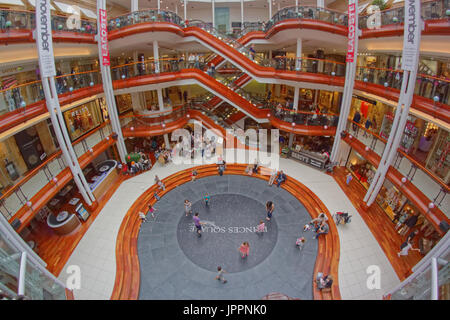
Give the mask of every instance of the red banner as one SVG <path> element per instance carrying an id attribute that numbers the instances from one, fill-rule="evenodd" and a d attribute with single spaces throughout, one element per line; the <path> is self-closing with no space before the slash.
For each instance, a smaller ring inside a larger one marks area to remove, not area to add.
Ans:
<path id="1" fill-rule="evenodd" d="M 348 10 L 348 49 L 347 53 L 346 62 L 354 62 L 355 50 L 356 26 L 357 21 L 356 20 L 356 10 L 355 1 L 349 1 Z"/>
<path id="2" fill-rule="evenodd" d="M 109 48 L 108 43 L 107 20 L 107 15 L 106 10 L 100 9 L 99 10 L 99 23 L 100 27 L 99 34 L 99 40 L 101 44 L 101 52 L 102 64 L 105 66 L 109 66 L 110 64 Z"/>

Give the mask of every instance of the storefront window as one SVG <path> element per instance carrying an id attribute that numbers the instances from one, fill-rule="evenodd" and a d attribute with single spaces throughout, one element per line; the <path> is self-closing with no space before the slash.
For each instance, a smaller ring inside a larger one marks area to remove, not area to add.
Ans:
<path id="1" fill-rule="evenodd" d="M 64 112 L 64 116 L 71 140 L 73 141 L 100 125 L 102 121 L 102 116 L 98 104 L 97 100 L 96 100 Z"/>
<path id="2" fill-rule="evenodd" d="M 407 198 L 401 194 L 401 192 L 388 180 L 386 178 L 376 200 L 377 202 L 390 218 L 393 221 L 395 213 L 402 209 L 406 202 Z"/>
<path id="3" fill-rule="evenodd" d="M 346 166 L 353 174 L 362 185 L 367 189 L 368 189 L 374 177 L 376 170 L 376 168 L 364 158 L 360 154 L 354 150 L 352 150 L 349 156 Z"/>
<path id="4" fill-rule="evenodd" d="M 117 109 L 119 114 L 120 115 L 132 109 L 132 101 L 131 94 L 122 94 L 124 95 L 119 95 L 115 96 Z"/>
<path id="5" fill-rule="evenodd" d="M 447 184 L 450 178 L 449 173 L 450 158 L 449 160 L 450 146 L 450 136 L 448 132 L 442 129 L 441 128 L 438 132 L 436 144 L 429 154 L 426 167 L 435 173 L 446 182 Z"/>

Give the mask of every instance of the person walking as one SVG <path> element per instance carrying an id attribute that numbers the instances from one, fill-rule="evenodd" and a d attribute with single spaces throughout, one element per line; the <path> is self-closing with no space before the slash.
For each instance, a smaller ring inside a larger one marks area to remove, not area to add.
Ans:
<path id="1" fill-rule="evenodd" d="M 240 255 L 241 253 L 241 258 L 245 258 L 248 257 L 249 253 L 249 244 L 248 242 L 244 242 L 240 245 L 239 249 Z"/>
<path id="2" fill-rule="evenodd" d="M 266 220 L 270 221 L 272 217 L 274 209 L 274 205 L 272 201 L 268 201 L 266 204 L 266 208 L 267 214 Z"/>
<path id="3" fill-rule="evenodd" d="M 210 197 L 207 192 L 206 194 L 205 192 L 205 196 L 203 198 L 204 201 L 206 206 L 209 206 Z"/>
<path id="4" fill-rule="evenodd" d="M 148 213 L 152 216 L 150 217 L 155 218 L 154 212 L 155 214 L 156 210 L 149 202 L 148 207 Z"/>
<path id="5" fill-rule="evenodd" d="M 215 279 L 221 281 L 222 283 L 226 283 L 228 281 L 224 278 L 223 273 L 226 273 L 226 271 L 220 266 L 217 267 L 218 272 L 217 277 L 216 275 Z"/>
<path id="6" fill-rule="evenodd" d="M 186 215 L 187 216 L 192 213 L 192 208 L 191 210 L 192 204 L 189 200 L 186 199 L 184 202 L 185 211 Z"/>
<path id="7" fill-rule="evenodd" d="M 199 214 L 200 213 L 196 212 L 193 217 L 194 223 L 195 226 L 197 230 L 196 230 L 198 237 L 201 237 L 202 225 L 203 223 L 200 221 Z"/>
<path id="8" fill-rule="evenodd" d="M 260 220 L 259 224 L 258 224 L 256 232 L 259 234 L 261 234 L 265 232 L 265 225 L 264 220 Z"/>
<path id="9" fill-rule="evenodd" d="M 303 237 L 299 237 L 301 238 L 297 238 L 296 243 L 296 247 L 300 250 L 302 250 L 306 242 L 306 239 Z"/>
<path id="10" fill-rule="evenodd" d="M 398 257 L 403 256 L 407 256 L 409 252 L 410 249 L 415 250 L 420 252 L 420 249 L 416 248 L 413 248 L 411 241 L 408 240 L 403 243 L 402 244 L 400 247 L 401 250 L 398 253 Z"/>
<path id="11" fill-rule="evenodd" d="M 406 219 L 406 220 L 403 227 L 399 232 L 400 235 L 404 236 L 409 230 L 415 226 L 418 220 L 418 216 L 417 214 L 413 214 L 413 215 Z"/>

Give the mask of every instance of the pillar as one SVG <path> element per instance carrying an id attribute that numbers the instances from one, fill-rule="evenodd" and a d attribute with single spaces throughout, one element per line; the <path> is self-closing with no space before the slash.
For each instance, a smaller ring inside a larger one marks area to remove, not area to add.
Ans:
<path id="1" fill-rule="evenodd" d="M 187 5 L 188 1 L 186 0 L 184 0 L 184 20 L 187 20 Z"/>
<path id="2" fill-rule="evenodd" d="M 153 42 L 153 54 L 155 69 L 155 73 L 160 73 L 159 53 L 159 51 L 158 42 L 159 41 L 155 40 Z"/>
<path id="3" fill-rule="evenodd" d="M 297 12 L 298 14 L 298 0 L 295 0 L 296 13 Z"/>
<path id="4" fill-rule="evenodd" d="M 301 61 L 302 53 L 302 40 L 303 39 L 299 38 L 297 40 L 296 58 L 296 70 L 301 71 L 302 67 L 302 59 Z"/>
<path id="5" fill-rule="evenodd" d="M 160 10 L 160 0 L 157 0 L 157 7 L 159 13 Z"/>
<path id="6" fill-rule="evenodd" d="M 142 111 L 143 109 L 143 105 L 141 102 L 141 92 L 134 92 L 130 94 L 132 95 L 131 96 L 133 111 Z"/>
<path id="7" fill-rule="evenodd" d="M 294 110 L 298 110 L 299 96 L 300 91 L 298 87 L 294 87 L 294 97 L 293 106 Z"/>
<path id="8" fill-rule="evenodd" d="M 345 86 L 344 84 L 343 96 L 340 109 L 340 114 L 337 128 L 330 158 L 330 162 L 338 162 L 339 151 L 341 142 L 341 133 L 345 130 L 350 109 L 353 92 L 357 61 L 358 43 L 358 39 L 360 35 L 360 31 L 358 27 L 358 0 L 349 0 L 348 8 L 350 14 L 350 8 L 354 8 L 354 12 L 352 9 L 352 14 L 355 22 L 354 26 L 350 24 L 351 20 L 349 16 L 348 38 L 353 39 L 353 46 L 349 45 L 347 53 L 346 63 Z"/>
<path id="9" fill-rule="evenodd" d="M 164 142 L 167 149 L 171 148 L 170 147 L 170 144 L 168 134 L 164 134 Z"/>
<path id="10" fill-rule="evenodd" d="M 215 28 L 215 0 L 211 0 L 212 8 L 212 27 Z"/>
<path id="11" fill-rule="evenodd" d="M 131 0 L 131 12 L 134 12 L 139 10 L 138 4 L 138 0 Z"/>
<path id="12" fill-rule="evenodd" d="M 294 133 L 290 133 L 289 135 L 289 139 L 288 146 L 290 148 L 292 148 L 293 142 L 295 135 Z"/>
<path id="13" fill-rule="evenodd" d="M 43 32 L 46 30 L 51 30 L 51 16 L 49 3 L 46 1 L 40 1 L 36 3 L 36 35 L 35 37 L 38 50 L 39 67 L 46 104 L 54 130 L 57 139 L 63 156 L 72 173 L 74 181 L 87 205 L 90 206 L 95 202 L 95 198 L 86 180 L 79 164 L 78 159 L 72 145 L 61 109 L 55 83 L 56 69 L 52 41 L 52 37 L 47 37 L 45 44 L 42 39 Z"/>
<path id="14" fill-rule="evenodd" d="M 118 149 L 121 161 L 126 163 L 125 159 L 127 152 L 126 146 L 125 145 L 116 105 L 112 84 L 111 74 L 109 62 L 109 51 L 107 37 L 107 31 L 105 31 L 103 35 L 99 33 L 96 38 L 98 45 L 99 60 L 102 78 L 103 89 L 104 93 L 111 125 L 113 132 L 117 134 L 117 140 L 116 144 Z M 107 18 L 105 12 L 103 19 L 100 10 L 106 10 L 106 0 L 97 0 L 97 29 L 102 31 L 101 23 L 104 19 L 107 24 Z M 105 39 L 103 43 L 101 39 Z M 106 46 L 106 50 L 102 49 Z"/>
<path id="15" fill-rule="evenodd" d="M 241 30 L 245 29 L 244 28 L 244 0 L 242 0 L 240 1 L 241 7 Z"/>
<path id="16" fill-rule="evenodd" d="M 159 108 L 162 112 L 164 109 L 164 102 L 163 97 L 162 90 L 163 89 L 159 88 L 157 90 L 158 102 Z"/>
<path id="17" fill-rule="evenodd" d="M 272 18 L 272 4 L 271 0 L 268 0 L 269 16 L 269 20 L 273 19 Z"/>
<path id="18" fill-rule="evenodd" d="M 363 200 L 370 206 L 375 200 L 384 182 L 386 174 L 395 158 L 404 130 L 408 117 L 409 111 L 413 98 L 418 68 L 421 37 L 421 33 L 423 26 L 421 18 L 421 0 L 405 1 L 404 11 L 405 20 L 417 24 L 417 28 L 410 32 L 409 28 L 405 28 L 403 41 L 402 60 L 403 78 L 397 108 L 389 137 L 376 173 L 372 182 Z"/>
<path id="19" fill-rule="evenodd" d="M 317 0 L 317 8 L 324 8 L 324 0 Z"/>

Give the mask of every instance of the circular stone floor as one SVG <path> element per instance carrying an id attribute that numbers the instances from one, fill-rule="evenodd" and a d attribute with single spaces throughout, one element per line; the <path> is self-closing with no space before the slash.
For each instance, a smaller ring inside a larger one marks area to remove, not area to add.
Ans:
<path id="1" fill-rule="evenodd" d="M 317 240 L 312 239 L 312 232 L 302 233 L 303 225 L 311 220 L 310 215 L 298 200 L 282 188 L 268 186 L 266 181 L 247 176 L 226 175 L 208 177 L 184 184 L 169 192 L 154 206 L 157 210 L 155 219 L 148 216 L 148 222 L 142 224 L 138 238 L 138 253 L 140 264 L 140 288 L 139 299 L 226 299 L 249 300 L 260 299 L 270 292 L 280 292 L 294 298 L 312 299 L 312 288 L 313 270 L 317 254 Z M 185 217 L 183 199 L 189 199 L 193 204 L 193 212 L 199 212 L 200 221 L 206 222 L 201 238 L 197 236 L 192 227 L 192 216 Z M 266 216 L 265 203 L 271 199 L 275 205 L 274 217 L 270 222 L 266 221 L 267 231 L 261 235 L 255 234 L 252 229 Z M 248 241 L 250 245 L 250 256 L 245 259 L 240 258 L 238 248 L 243 241 Z M 228 272 L 225 277 L 228 281 L 225 285 L 214 279 L 219 264 Z M 295 247 L 295 240 L 300 235 L 306 236 L 307 242 L 302 252 Z M 206 208 L 201 200 L 206 191 L 211 196 L 210 207 Z"/>
<path id="2" fill-rule="evenodd" d="M 211 197 L 208 207 L 202 200 L 196 202 L 192 207 L 193 213 L 198 212 L 201 221 L 206 224 L 202 226 L 202 236 L 198 237 L 191 215 L 183 215 L 178 225 L 177 236 L 179 245 L 187 257 L 198 266 L 211 271 L 217 271 L 217 266 L 222 266 L 229 273 L 240 272 L 254 267 L 260 263 L 272 252 L 277 240 L 277 227 L 276 220 L 265 221 L 265 207 L 263 203 L 246 196 L 234 194 L 218 194 Z M 249 256 L 243 260 L 240 256 L 238 248 L 246 240 L 250 246 Z M 262 219 L 266 222 L 265 233 L 255 233 L 256 226 Z"/>

